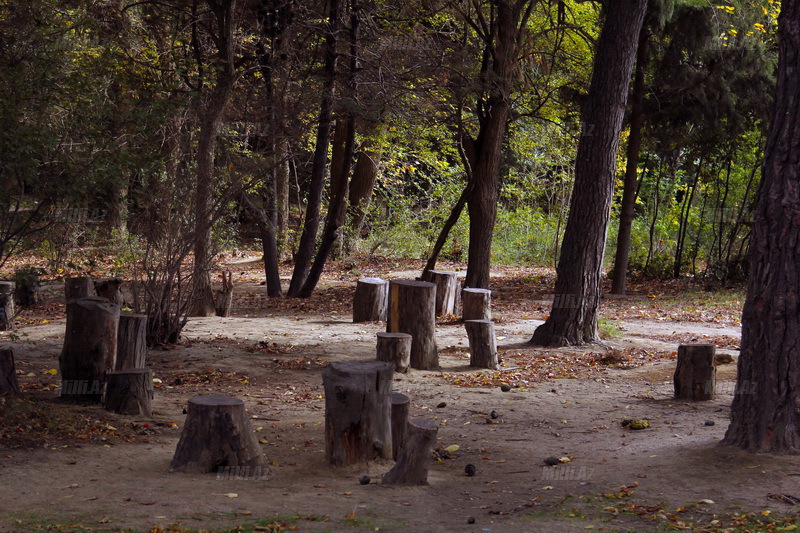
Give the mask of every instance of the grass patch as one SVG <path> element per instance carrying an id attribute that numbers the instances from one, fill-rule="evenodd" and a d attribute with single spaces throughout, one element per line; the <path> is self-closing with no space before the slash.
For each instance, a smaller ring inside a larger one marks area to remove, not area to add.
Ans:
<path id="1" fill-rule="evenodd" d="M 623 337 L 623 333 L 616 321 L 615 321 L 600 317 L 598 321 L 598 329 L 601 339 L 611 339 Z"/>

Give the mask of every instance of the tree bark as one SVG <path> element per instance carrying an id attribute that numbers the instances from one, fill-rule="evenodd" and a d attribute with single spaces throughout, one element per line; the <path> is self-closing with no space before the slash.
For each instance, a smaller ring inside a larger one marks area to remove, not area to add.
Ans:
<path id="1" fill-rule="evenodd" d="M 800 269 L 800 219 L 797 215 L 800 211 L 800 81 L 797 76 L 797 66 L 800 62 L 800 2 L 796 0 L 783 0 L 778 25 L 779 60 L 773 119 L 766 148 L 762 180 L 754 218 L 749 256 L 750 260 L 748 286 L 742 317 L 742 339 L 737 371 L 737 392 L 731 406 L 731 423 L 722 442 L 756 452 L 800 454 L 800 372 L 797 366 L 798 355 L 797 347 L 800 336 L 800 282 L 797 274 Z"/>
<path id="2" fill-rule="evenodd" d="M 646 10 L 647 0 L 620 0 L 606 4 L 606 17 L 599 40 L 583 123 L 591 125 L 590 134 L 580 138 L 576 160 L 574 188 L 557 270 L 554 305 L 547 321 L 536 329 L 530 343 L 542 346 L 580 345 L 598 340 L 597 328 L 602 264 L 613 190 L 617 151 L 637 42 Z"/>
<path id="3" fill-rule="evenodd" d="M 378 332 L 377 337 L 376 357 L 378 361 L 391 362 L 394 366 L 395 372 L 400 373 L 407 373 L 410 365 L 410 360 L 412 336 L 405 333 L 400 333 Z"/>
<path id="4" fill-rule="evenodd" d="M 15 315 L 14 302 L 15 282 L 5 281 L 0 282 L 0 331 L 4 331 L 13 330 L 15 325 Z"/>
<path id="5" fill-rule="evenodd" d="M 427 485 L 427 477 L 432 454 L 438 432 L 438 424 L 433 420 L 418 418 L 413 418 L 408 421 L 403 448 L 398 453 L 397 461 L 394 467 L 383 476 L 382 483 L 388 484 Z"/>
<path id="6" fill-rule="evenodd" d="M 380 278 L 367 277 L 358 279 L 353 300 L 353 323 L 376 321 L 385 321 L 387 317 L 388 299 L 388 290 L 389 286 L 388 282 Z"/>
<path id="7" fill-rule="evenodd" d="M 716 380 L 715 346 L 710 344 L 679 345 L 676 369 L 674 375 L 674 394 L 676 399 L 698 401 L 713 400 L 715 396 Z"/>
<path id="8" fill-rule="evenodd" d="M 107 298 L 110 302 L 121 306 L 123 302 L 121 291 L 121 286 L 124 280 L 120 277 L 115 277 L 94 281 L 94 289 L 98 297 Z"/>
<path id="9" fill-rule="evenodd" d="M 467 288 L 462 291 L 462 318 L 464 321 L 469 320 L 489 320 L 492 318 L 491 313 L 491 291 L 487 289 L 471 289 Z"/>
<path id="10" fill-rule="evenodd" d="M 105 409 L 118 413 L 132 415 L 152 416 L 152 403 L 154 392 L 154 387 L 151 370 L 142 368 L 110 372 L 106 375 L 107 381 L 107 386 L 105 400 Z"/>
<path id="11" fill-rule="evenodd" d="M 412 335 L 412 343 L 410 359 L 410 368 L 425 370 L 435 370 L 439 368 L 438 354 L 435 338 L 435 285 L 427 282 L 404 280 L 391 280 L 389 286 L 389 307 L 387 319 L 387 332 L 406 333 Z"/>
<path id="12" fill-rule="evenodd" d="M 79 276 L 77 277 L 70 277 L 65 279 L 65 301 L 68 302 L 73 299 L 86 298 L 95 296 L 94 282 L 90 276 Z"/>
<path id="13" fill-rule="evenodd" d="M 120 312 L 117 339 L 117 353 L 115 367 L 116 371 L 144 368 L 147 350 L 146 338 L 147 328 L 147 316 L 143 314 L 136 314 L 128 312 Z"/>
<path id="14" fill-rule="evenodd" d="M 11 349 L 0 349 L 0 395 L 9 394 L 17 395 L 20 394 L 20 390 L 17 377 L 13 352 Z"/>
<path id="15" fill-rule="evenodd" d="M 429 281 L 433 282 L 436 286 L 436 303 L 435 312 L 437 316 L 453 315 L 456 311 L 456 296 L 459 289 L 459 283 L 455 272 L 433 270 L 429 272 Z"/>
<path id="16" fill-rule="evenodd" d="M 222 288 L 216 299 L 215 310 L 216 315 L 222 317 L 229 317 L 233 301 L 233 293 L 232 274 L 230 271 L 222 272 Z"/>
<path id="17" fill-rule="evenodd" d="M 410 400 L 407 395 L 400 393 L 392 393 L 391 398 L 391 429 L 393 449 L 393 454 L 392 459 L 396 461 L 405 440 L 406 431 L 409 416 Z"/>
<path id="18" fill-rule="evenodd" d="M 464 324 L 468 337 L 470 353 L 470 367 L 485 368 L 495 370 L 498 368 L 498 364 L 497 349 L 494 324 L 491 320 L 465 320 Z"/>

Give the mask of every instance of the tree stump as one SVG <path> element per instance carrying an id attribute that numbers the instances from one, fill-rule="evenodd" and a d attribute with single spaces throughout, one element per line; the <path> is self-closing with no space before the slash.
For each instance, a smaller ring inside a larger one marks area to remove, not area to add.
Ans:
<path id="1" fill-rule="evenodd" d="M 387 316 L 388 296 L 388 282 L 380 278 L 370 277 L 358 279 L 353 300 L 353 322 L 385 321 Z"/>
<path id="2" fill-rule="evenodd" d="M 491 291 L 487 289 L 471 288 L 467 288 L 462 291 L 462 316 L 463 320 L 491 320 Z"/>
<path id="3" fill-rule="evenodd" d="M 402 373 L 407 373 L 410 363 L 412 336 L 404 333 L 377 332 L 377 360 L 393 363 L 395 372 Z"/>
<path id="4" fill-rule="evenodd" d="M 2 281 L 0 284 L 0 331 L 13 330 L 15 323 L 14 319 L 15 315 L 14 302 L 15 283 L 10 281 Z"/>
<path id="5" fill-rule="evenodd" d="M 8 394 L 12 394 L 16 395 L 20 394 L 19 384 L 17 379 L 13 351 L 10 349 L 0 349 L 0 395 Z"/>
<path id="6" fill-rule="evenodd" d="M 69 277 L 65 279 L 65 300 L 68 304 L 70 300 L 95 296 L 94 283 L 91 277 L 87 276 L 81 276 L 77 277 Z"/>
<path id="7" fill-rule="evenodd" d="M 405 280 L 392 280 L 389 284 L 389 309 L 387 317 L 387 332 L 394 332 L 409 333 L 412 337 L 410 363 L 411 368 L 425 370 L 435 370 L 439 369 L 438 353 L 435 340 L 435 303 L 436 285 L 428 282 Z"/>
<path id="8" fill-rule="evenodd" d="M 427 483 L 428 470 L 438 431 L 438 426 L 436 422 L 429 419 L 413 418 L 408 421 L 405 439 L 404 443 L 398 454 L 397 462 L 393 468 L 383 476 L 383 484 L 389 484 L 423 485 Z"/>
<path id="9" fill-rule="evenodd" d="M 227 279 L 226 276 L 226 272 L 222 272 L 222 289 L 217 296 L 215 305 L 216 315 L 222 317 L 229 317 L 233 299 L 233 292 L 232 275 L 230 271 L 227 271 Z"/>
<path id="10" fill-rule="evenodd" d="M 122 306 L 123 300 L 120 288 L 124 280 L 120 277 L 113 277 L 100 280 L 94 282 L 94 289 L 98 297 L 102 297 L 107 299 L 112 303 Z"/>
<path id="11" fill-rule="evenodd" d="M 330 363 L 322 372 L 325 395 L 325 451 L 327 461 L 334 466 L 341 466 L 381 458 L 392 458 L 392 448 L 390 414 L 390 401 L 393 371 L 394 365 L 385 362 L 371 361 L 366 362 L 347 361 Z"/>
<path id="12" fill-rule="evenodd" d="M 494 323 L 490 320 L 465 320 L 464 323 L 468 336 L 470 352 L 470 367 L 485 368 L 495 370 L 498 368 L 498 361 Z"/>
<path id="13" fill-rule="evenodd" d="M 59 359 L 60 371 L 62 378 L 61 398 L 101 402 L 106 373 L 114 371 L 117 349 L 117 332 L 120 314 L 120 307 L 99 296 L 70 300 L 67 304 L 67 317 L 64 344 Z"/>
<path id="14" fill-rule="evenodd" d="M 147 316 L 142 314 L 136 314 L 128 312 L 121 312 L 119 322 L 117 340 L 117 353 L 115 367 L 116 371 L 145 368 L 145 363 L 147 348 L 146 342 L 147 322 Z"/>
<path id="15" fill-rule="evenodd" d="M 429 274 L 430 276 L 430 281 L 436 285 L 436 297 L 435 312 L 437 316 L 442 316 L 455 314 L 456 308 L 456 296 L 458 291 L 459 285 L 456 272 L 432 270 Z"/>
<path id="16" fill-rule="evenodd" d="M 170 466 L 170 470 L 189 473 L 202 473 L 215 472 L 221 467 L 242 467 L 258 469 L 265 465 L 257 438 L 253 431 L 242 400 L 220 395 L 194 396 L 189 400 L 187 414 L 182 433 Z"/>
<path id="17" fill-rule="evenodd" d="M 715 398 L 716 378 L 715 345 L 711 344 L 688 344 L 678 346 L 678 356 L 676 369 L 674 375 L 674 383 L 675 399 L 698 401 L 712 400 Z"/>
<path id="18" fill-rule="evenodd" d="M 154 387 L 151 370 L 142 368 L 111 372 L 106 375 L 107 385 L 105 399 L 105 408 L 110 411 L 123 414 L 150 416 L 152 412 L 151 405 L 154 393 Z"/>
<path id="19" fill-rule="evenodd" d="M 392 446 L 393 450 L 392 455 L 392 459 L 396 461 L 400 450 L 402 448 L 405 438 L 407 427 L 410 405 L 410 401 L 407 395 L 400 393 L 392 393 L 391 398 L 391 424 Z"/>

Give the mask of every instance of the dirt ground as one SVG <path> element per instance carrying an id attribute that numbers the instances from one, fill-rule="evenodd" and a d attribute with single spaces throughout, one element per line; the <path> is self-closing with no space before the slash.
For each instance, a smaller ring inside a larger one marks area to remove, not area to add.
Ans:
<path id="1" fill-rule="evenodd" d="M 684 305 L 675 295 L 649 294 L 647 287 L 624 299 L 606 300 L 603 310 L 621 335 L 584 349 L 535 349 L 525 344 L 546 313 L 552 272 L 530 269 L 504 270 L 493 285 L 499 350 L 504 366 L 498 373 L 468 368 L 467 338 L 461 323 L 447 316 L 436 325 L 441 371 L 415 371 L 394 377 L 394 390 L 410 395 L 412 415 L 435 419 L 439 426 L 436 458 L 432 457 L 427 487 L 384 486 L 379 479 L 393 464 L 387 461 L 334 469 L 325 463 L 323 445 L 324 402 L 320 370 L 330 361 L 374 359 L 375 335 L 385 327 L 380 323 L 352 324 L 349 306 L 357 276 L 411 277 L 418 271 L 374 272 L 363 269 L 330 278 L 312 300 L 276 301 L 264 298 L 257 267 L 241 262 L 232 265 L 238 270 L 234 317 L 192 319 L 184 331 L 183 345 L 148 352 L 148 365 L 158 380 L 152 418 L 119 416 L 92 405 L 69 405 L 58 401 L 58 356 L 64 337 L 64 318 L 30 319 L 12 338 L 6 333 L 0 340 L 0 347 L 13 346 L 23 393 L 46 406 L 46 411 L 75 413 L 91 427 L 70 437 L 43 430 L 34 447 L 5 445 L 0 456 L 0 531 L 141 531 L 226 530 L 240 525 L 243 531 L 379 531 L 438 532 L 578 531 L 723 530 L 771 517 L 791 522 L 795 516 L 789 495 L 800 495 L 800 457 L 755 455 L 718 445 L 726 430 L 734 391 L 735 362 L 718 366 L 716 400 L 693 403 L 674 401 L 672 379 L 679 342 L 714 342 L 735 361 L 740 330 L 736 313 L 719 313 L 702 301 Z M 211 392 L 243 399 L 270 470 L 245 479 L 172 473 L 168 469 L 185 417 L 183 410 L 190 397 Z M 637 432 L 621 426 L 623 419 L 647 419 L 652 427 Z M 21 439 L 40 426 L 4 428 Z M 546 467 L 548 457 L 569 458 L 569 462 Z M 469 462 L 478 468 L 475 476 L 464 475 Z M 357 482 L 363 472 L 373 479 L 367 486 Z M 504 393 L 499 385 L 505 381 L 513 388 Z"/>

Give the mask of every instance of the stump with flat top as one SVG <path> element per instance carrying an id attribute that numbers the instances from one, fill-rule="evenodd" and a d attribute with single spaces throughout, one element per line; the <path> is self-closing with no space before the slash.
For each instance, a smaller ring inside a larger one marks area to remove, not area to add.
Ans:
<path id="1" fill-rule="evenodd" d="M 122 306 L 123 300 L 121 291 L 121 287 L 124 280 L 120 277 L 114 277 L 94 281 L 94 289 L 97 296 L 105 298 L 111 302 L 116 304 Z"/>
<path id="2" fill-rule="evenodd" d="M 464 324 L 467 332 L 470 352 L 470 367 L 485 368 L 495 370 L 498 368 L 498 362 L 496 342 L 494 323 L 490 320 L 465 320 Z"/>
<path id="3" fill-rule="evenodd" d="M 256 435 L 253 431 L 242 400 L 220 395 L 204 395 L 191 398 L 188 403 L 187 414 L 178 444 L 170 466 L 171 471 L 191 473 L 203 473 L 214 472 L 223 467 L 244 467 L 257 469 L 265 465 Z"/>
<path id="4" fill-rule="evenodd" d="M 144 368 L 147 350 L 146 342 L 147 316 L 142 314 L 137 314 L 129 312 L 121 312 L 119 322 L 117 340 L 117 354 L 115 366 L 115 370 L 119 371 L 121 370 L 138 369 Z"/>
<path id="5" fill-rule="evenodd" d="M 429 280 L 436 285 L 436 294 L 435 315 L 442 316 L 455 314 L 456 310 L 457 295 L 459 288 L 459 284 L 456 272 L 433 270 L 429 272 Z"/>
<path id="6" fill-rule="evenodd" d="M 392 363 L 396 372 L 401 373 L 407 373 L 410 364 L 410 360 L 412 336 L 406 333 L 377 332 L 377 360 Z"/>
<path id="7" fill-rule="evenodd" d="M 0 395 L 8 394 L 19 395 L 20 391 L 16 373 L 13 351 L 10 349 L 0 349 Z"/>
<path id="8" fill-rule="evenodd" d="M 436 285 L 428 282 L 407 280 L 392 280 L 389 284 L 389 310 L 387 320 L 387 332 L 411 334 L 412 338 L 410 360 L 410 368 L 425 370 L 439 370 L 438 353 L 435 338 L 435 305 Z"/>
<path id="9" fill-rule="evenodd" d="M 392 457 L 390 398 L 394 365 L 386 362 L 372 361 L 331 362 L 322 372 L 325 397 L 325 452 L 328 463 L 334 466 L 342 466 L 381 458 L 388 459 Z"/>
<path id="10" fill-rule="evenodd" d="M 107 387 L 106 385 L 105 408 L 110 411 L 123 414 L 150 416 L 152 412 L 151 405 L 154 393 L 154 387 L 151 370 L 142 368 L 109 372 L 106 376 Z"/>
<path id="11" fill-rule="evenodd" d="M 387 316 L 388 296 L 388 282 L 380 278 L 374 277 L 367 277 L 358 279 L 353 300 L 353 323 L 377 321 L 385 321 Z"/>
<path id="12" fill-rule="evenodd" d="M 99 296 L 70 300 L 67 304 L 65 337 L 63 347 L 59 358 L 60 372 L 62 379 L 61 397 L 65 399 L 100 402 L 102 397 L 106 374 L 114 371 L 117 351 L 117 333 L 120 314 L 120 307 Z"/>
<path id="13" fill-rule="evenodd" d="M 215 308 L 216 316 L 225 317 L 229 317 L 233 301 L 233 291 L 232 274 L 230 271 L 222 272 L 222 289 L 217 295 L 215 303 Z"/>
<path id="14" fill-rule="evenodd" d="M 715 396 L 716 378 L 715 345 L 711 344 L 679 344 L 676 370 L 674 374 L 674 390 L 676 399 L 698 401 L 713 400 Z"/>
<path id="15" fill-rule="evenodd" d="M 67 303 L 71 300 L 75 299 L 86 298 L 95 296 L 94 281 L 90 276 L 78 276 L 76 277 L 69 277 L 65 279 L 65 300 Z"/>
<path id="16" fill-rule="evenodd" d="M 14 319 L 15 315 L 14 302 L 15 283 L 10 281 L 0 281 L 0 331 L 13 330 L 15 324 Z"/>
<path id="17" fill-rule="evenodd" d="M 407 395 L 400 393 L 392 393 L 391 398 L 391 430 L 393 450 L 392 455 L 393 460 L 397 460 L 399 452 L 403 445 L 405 438 L 409 413 L 410 404 L 410 400 Z"/>
<path id="18" fill-rule="evenodd" d="M 491 320 L 491 291 L 488 289 L 472 288 L 467 288 L 462 290 L 462 316 L 463 320 Z"/>
<path id="19" fill-rule="evenodd" d="M 398 454 L 397 461 L 394 467 L 383 476 L 382 483 L 389 484 L 422 485 L 427 484 L 428 470 L 438 431 L 438 425 L 434 420 L 419 418 L 413 418 L 408 421 L 404 443 Z"/>

